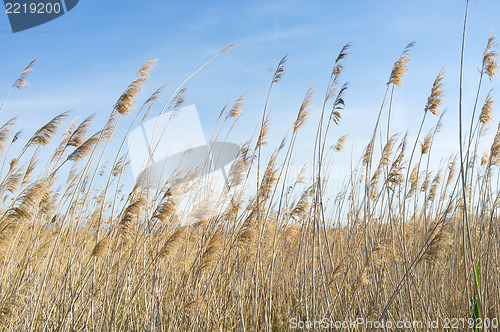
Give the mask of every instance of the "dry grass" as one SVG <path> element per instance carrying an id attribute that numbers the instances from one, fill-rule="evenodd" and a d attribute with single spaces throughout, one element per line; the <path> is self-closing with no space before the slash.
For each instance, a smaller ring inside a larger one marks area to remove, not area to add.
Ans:
<path id="1" fill-rule="evenodd" d="M 423 110 L 421 127 L 414 142 L 388 132 L 384 141 L 379 121 L 392 105 L 384 101 L 371 139 L 358 167 L 354 169 L 336 198 L 325 195 L 332 155 L 342 150 L 347 136 L 343 136 L 328 150 L 328 135 L 341 120 L 347 86 L 339 83 L 349 46 L 344 47 L 334 64 L 317 133 L 312 176 L 290 179 L 289 170 L 297 137 L 307 119 L 314 94 L 309 88 L 292 127 L 292 138 L 283 142 L 265 162 L 260 152 L 266 142 L 270 119 L 267 103 L 255 142 L 245 142 L 235 167 L 231 171 L 231 185 L 224 194 L 231 204 L 201 207 L 215 209 L 214 217 L 194 219 L 177 211 L 172 195 L 183 194 L 178 179 L 170 179 L 162 188 L 153 191 L 142 178 L 129 192 L 123 193 L 121 187 L 129 156 L 122 153 L 122 144 L 109 168 L 107 148 L 121 117 L 147 118 L 162 91 L 156 91 L 134 115 L 134 103 L 153 69 L 154 61 L 148 61 L 118 100 L 102 130 L 88 135 L 93 117 L 69 124 L 60 136 L 69 114 L 60 114 L 34 133 L 23 147 L 16 147 L 20 132 L 14 134 L 15 118 L 0 126 L 0 152 L 3 156 L 0 190 L 0 327 L 6 330 L 97 330 L 110 331 L 133 330 L 184 331 L 235 330 L 240 331 L 289 330 L 291 319 L 315 321 L 327 318 L 337 321 L 361 319 L 422 321 L 424 325 L 436 319 L 473 317 L 469 299 L 478 300 L 483 318 L 500 317 L 500 262 L 498 166 L 500 162 L 500 129 L 484 156 L 479 151 L 479 138 L 493 118 L 493 94 L 487 94 L 480 116 L 474 118 L 468 138 L 465 201 L 461 193 L 455 154 L 450 156 L 442 169 L 429 170 L 433 144 L 440 126 L 441 117 L 421 143 L 420 136 L 428 111 L 437 117 L 444 93 L 444 72 L 439 72 Z M 388 83 L 386 97 L 395 93 L 394 87 L 402 85 L 410 58 L 411 43 L 393 67 Z M 487 43 L 481 74 L 493 79 L 497 66 L 493 33 Z M 244 108 L 242 95 L 219 116 L 233 129 Z M 239 194 L 238 185 L 257 173 L 257 188 L 248 198 Z M 179 86 L 162 110 L 180 108 L 184 86 Z M 475 280 L 471 271 L 482 255 L 479 271 L 481 287 L 480 298 L 474 299 Z M 285 76 L 286 57 L 281 60 L 271 81 L 271 88 Z M 29 64 L 12 86 L 23 88 L 34 63 Z M 468 208 L 468 224 L 463 224 L 464 201 Z M 40 155 L 50 156 L 44 165 Z"/>

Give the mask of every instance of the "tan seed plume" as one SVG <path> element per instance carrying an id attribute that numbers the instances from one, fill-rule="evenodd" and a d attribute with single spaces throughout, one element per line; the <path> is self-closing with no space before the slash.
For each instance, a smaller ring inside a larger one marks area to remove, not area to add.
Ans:
<path id="1" fill-rule="evenodd" d="M 310 107 L 314 93 L 312 85 L 308 90 L 299 110 L 296 121 L 295 121 L 293 129 L 294 133 L 304 126 L 307 117 L 310 111 Z"/>
<path id="2" fill-rule="evenodd" d="M 129 85 L 127 89 L 120 97 L 115 105 L 115 108 L 118 113 L 122 115 L 128 115 L 134 107 L 133 100 L 138 98 L 139 92 L 144 88 L 144 83 L 148 81 L 150 74 L 153 69 L 157 59 L 153 59 L 146 62 L 139 70 L 137 74 L 137 78 Z"/>
<path id="3" fill-rule="evenodd" d="M 479 119 L 483 126 L 491 122 L 493 118 L 492 111 L 495 101 L 492 96 L 493 88 L 488 94 L 487 96 L 480 115 Z"/>
<path id="4" fill-rule="evenodd" d="M 237 119 L 241 117 L 242 112 L 242 108 L 244 104 L 243 101 L 245 97 L 245 94 L 244 94 L 237 98 L 237 99 L 233 105 L 228 113 L 227 118 L 235 118 Z"/>
<path id="5" fill-rule="evenodd" d="M 34 65 L 37 60 L 38 59 L 34 59 L 26 66 L 17 79 L 13 85 L 13 87 L 18 88 L 16 89 L 21 89 L 30 84 L 26 81 L 28 77 L 31 73 Z"/>
<path id="6" fill-rule="evenodd" d="M 483 59 L 483 67 L 482 72 L 485 73 L 489 78 L 491 82 L 496 75 L 496 71 L 499 66 L 496 58 L 498 58 L 498 52 L 494 49 L 498 46 L 495 42 L 495 35 L 493 31 L 492 31 L 489 36 L 486 48 L 484 52 Z"/>
<path id="7" fill-rule="evenodd" d="M 403 52 L 402 56 L 397 60 L 393 66 L 389 81 L 386 85 L 393 84 L 400 87 L 403 83 L 403 79 L 405 75 L 407 70 L 407 66 L 410 59 L 409 52 L 413 47 L 415 43 L 413 42 L 408 44 Z"/>
<path id="8" fill-rule="evenodd" d="M 334 146 L 334 150 L 338 151 L 336 152 L 341 152 L 344 148 L 345 147 L 345 143 L 349 135 L 344 135 L 340 137 L 337 142 Z"/>

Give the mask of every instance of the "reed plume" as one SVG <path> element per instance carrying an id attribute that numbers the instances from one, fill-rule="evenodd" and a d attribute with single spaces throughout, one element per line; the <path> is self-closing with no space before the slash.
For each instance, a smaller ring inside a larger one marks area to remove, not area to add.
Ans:
<path id="1" fill-rule="evenodd" d="M 242 108 L 244 104 L 243 101 L 245 97 L 245 94 L 244 94 L 237 98 L 237 99 L 231 108 L 228 113 L 227 118 L 235 118 L 237 119 L 241 117 L 242 112 Z"/>
<path id="2" fill-rule="evenodd" d="M 18 89 L 22 89 L 28 85 L 29 85 L 28 81 L 27 80 L 28 76 L 32 73 L 33 67 L 37 59 L 34 59 L 27 65 L 18 77 L 12 86 Z"/>
<path id="3" fill-rule="evenodd" d="M 349 135 L 343 135 L 338 139 L 336 145 L 335 143 L 334 147 L 333 147 L 335 151 L 340 152 L 344 149 L 345 143 Z"/>
<path id="4" fill-rule="evenodd" d="M 493 31 L 492 31 L 489 36 L 486 48 L 483 55 L 482 72 L 486 74 L 489 78 L 491 82 L 496 75 L 496 71 L 498 67 L 498 63 L 496 59 L 498 56 L 498 52 L 494 49 L 498 46 L 495 42 L 495 35 Z"/>
<path id="5" fill-rule="evenodd" d="M 280 61 L 274 74 L 272 82 L 274 83 L 278 83 L 282 78 L 284 73 L 284 67 L 287 60 L 287 56 L 284 56 Z"/>
<path id="6" fill-rule="evenodd" d="M 257 141 L 255 150 L 256 150 L 267 144 L 266 139 L 269 129 L 270 117 L 271 116 L 267 115 L 263 123 L 259 136 Z"/>
<path id="7" fill-rule="evenodd" d="M 160 258 L 166 258 L 172 255 L 176 249 L 181 243 L 186 235 L 187 231 L 186 232 L 186 227 L 182 226 L 183 227 L 177 227 L 175 231 L 170 235 L 160 250 L 159 249 L 158 256 Z"/>
<path id="8" fill-rule="evenodd" d="M 394 63 L 390 77 L 387 85 L 392 84 L 400 86 L 404 83 L 403 79 L 406 73 L 407 69 L 407 65 L 410 59 L 409 52 L 415 44 L 413 41 L 412 43 L 408 44 L 404 50 L 402 56 Z"/>
<path id="9" fill-rule="evenodd" d="M 201 257 L 199 268 L 199 271 L 202 272 L 206 270 L 212 266 L 221 248 L 223 239 L 220 231 L 216 231 L 209 240 L 207 245 Z"/>
<path id="10" fill-rule="evenodd" d="M 15 125 L 16 119 L 17 118 L 13 118 L 8 121 L 3 125 L 0 128 L 0 152 L 2 152 L 5 150 L 4 143 L 6 141 L 7 141 L 11 132 L 11 127 Z"/>
<path id="11" fill-rule="evenodd" d="M 480 121 L 483 126 L 491 122 L 493 118 L 492 111 L 495 101 L 492 96 L 493 89 L 492 91 L 491 89 L 487 96 L 480 115 L 479 119 Z"/>
<path id="12" fill-rule="evenodd" d="M 69 114 L 67 111 L 58 115 L 51 120 L 45 125 L 36 131 L 34 135 L 27 142 L 23 151 L 32 146 L 44 146 L 48 144 L 54 136 L 59 128 L 63 120 L 67 118 Z"/>
<path id="13" fill-rule="evenodd" d="M 97 143 L 99 143 L 102 133 L 103 132 L 99 131 L 89 138 L 74 150 L 67 158 L 67 160 L 74 161 L 80 161 L 94 149 Z"/>
<path id="14" fill-rule="evenodd" d="M 92 257 L 101 258 L 102 258 L 108 249 L 109 245 L 110 238 L 109 237 L 105 237 L 100 240 L 97 243 L 93 249 L 91 255 Z"/>
<path id="15" fill-rule="evenodd" d="M 120 97 L 115 105 L 115 108 L 118 113 L 125 116 L 129 114 L 134 107 L 133 100 L 138 98 L 138 93 L 142 91 L 144 85 L 149 79 L 150 74 L 153 69 L 155 64 L 157 60 L 153 59 L 146 62 L 139 70 L 137 74 L 137 78 L 130 84 L 126 90 Z"/>
<path id="16" fill-rule="evenodd" d="M 126 237 L 130 236 L 131 228 L 133 227 L 132 222 L 138 217 L 140 213 L 142 208 L 148 203 L 146 199 L 142 198 L 138 198 L 128 205 L 125 210 L 119 224 L 120 234 Z"/>
<path id="17" fill-rule="evenodd" d="M 434 149 L 435 142 L 446 140 L 437 136 L 443 120 L 443 115 L 425 137 L 421 138 L 427 113 L 438 115 L 444 100 L 443 70 L 434 81 L 417 136 L 383 134 L 379 128 L 381 113 L 397 104 L 392 91 L 403 83 L 408 67 L 410 44 L 393 68 L 378 118 L 365 153 L 351 157 L 351 166 L 345 168 L 338 153 L 345 148 L 347 136 L 328 137 L 328 130 L 340 124 L 347 99 L 347 84 L 338 84 L 350 46 L 345 45 L 337 57 L 326 88 L 322 111 L 315 114 L 312 87 L 308 90 L 290 127 L 291 137 L 272 144 L 268 100 L 255 136 L 243 143 L 231 166 L 215 167 L 220 178 L 200 178 L 200 172 L 178 172 L 157 186 L 146 172 L 134 179 L 129 166 L 135 155 L 122 151 L 133 129 L 154 115 L 163 87 L 155 91 L 129 121 L 128 131 L 119 126 L 120 119 L 130 113 L 152 70 L 154 61 L 146 63 L 112 108 L 103 128 L 93 130 L 93 115 L 64 124 L 64 115 L 55 118 L 29 138 L 26 147 L 13 145 L 21 136 L 14 119 L 0 127 L 3 163 L 0 186 L 0 328 L 14 331 L 91 330 L 175 330 L 184 331 L 237 330 L 268 331 L 293 329 L 291 318 L 316 321 L 321 317 L 386 321 L 402 316 L 424 324 L 450 317 L 471 317 L 468 297 L 476 282 L 481 284 L 481 310 L 484 320 L 498 317 L 500 276 L 498 270 L 500 193 L 497 184 L 500 161 L 500 125 L 492 142 L 486 129 L 493 120 L 494 90 L 489 91 L 478 119 L 473 118 L 469 139 L 472 155 L 466 165 L 466 186 L 461 194 L 456 153 Z M 241 117 L 245 94 L 219 113 L 212 141 L 224 132 L 226 141 Z M 295 142 L 306 121 L 318 120 L 314 149 L 301 151 L 301 158 L 313 158 L 313 164 L 297 165 Z M 480 74 L 494 77 L 496 54 L 491 35 Z M 168 108 L 176 113 L 185 100 L 184 81 L 170 96 L 160 114 Z M 272 76 L 271 87 L 283 78 L 285 56 Z M 118 138 L 119 151 L 107 151 L 114 146 L 111 137 Z M 469 224 L 461 223 L 468 205 Z M 205 193 L 213 190 L 217 195 L 204 199 Z M 337 177 L 343 170 L 348 171 L 342 180 Z M 486 141 L 491 148 L 482 154 Z M 408 143 L 414 148 L 407 157 Z M 69 169 L 61 167 L 71 161 Z"/>
<path id="18" fill-rule="evenodd" d="M 72 133 L 69 138 L 67 142 L 67 146 L 76 147 L 78 147 L 82 145 L 84 141 L 84 137 L 85 137 L 89 130 L 89 128 L 92 122 L 95 118 L 95 114 L 93 114 L 84 119 L 80 124 Z"/>

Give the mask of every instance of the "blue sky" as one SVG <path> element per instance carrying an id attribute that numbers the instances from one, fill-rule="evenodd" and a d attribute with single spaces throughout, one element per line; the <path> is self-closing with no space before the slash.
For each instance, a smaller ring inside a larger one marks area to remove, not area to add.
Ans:
<path id="1" fill-rule="evenodd" d="M 298 163 L 310 160 L 312 143 L 321 103 L 333 62 L 342 46 L 348 42 L 353 44 L 343 78 L 350 83 L 341 125 L 332 133 L 332 139 L 349 133 L 348 149 L 353 149 L 355 162 L 368 140 L 385 90 L 385 86 L 393 64 L 408 43 L 415 41 L 405 85 L 396 89 L 392 125 L 395 131 L 415 134 L 432 82 L 442 67 L 446 70 L 445 78 L 447 94 L 443 107 L 448 109 L 438 151 L 447 154 L 456 148 L 457 100 L 460 47 L 465 0 L 411 1 L 384 0 L 380 1 L 198 1 L 170 2 L 157 0 L 141 1 L 116 1 L 80 0 L 79 4 L 66 15 L 36 28 L 12 34 L 6 14 L 0 15 L 0 37 L 2 41 L 0 93 L 5 94 L 21 70 L 34 58 L 38 58 L 27 89 L 13 92 L 0 116 L 1 123 L 14 116 L 19 116 L 18 124 L 29 134 L 57 114 L 70 109 L 81 117 L 97 112 L 96 125 L 105 121 L 116 100 L 135 75 L 136 70 L 148 59 L 159 58 L 158 64 L 142 100 L 160 86 L 169 83 L 163 102 L 180 82 L 220 50 L 233 43 L 238 45 L 228 54 L 222 55 L 189 82 L 186 96 L 187 104 L 196 103 L 204 129 L 209 133 L 221 108 L 246 92 L 244 115 L 231 140 L 242 141 L 252 134 L 260 119 L 268 87 L 277 63 L 285 55 L 289 55 L 284 78 L 273 91 L 270 104 L 272 126 L 271 145 L 276 145 L 290 129 L 302 100 L 309 86 L 314 84 L 317 95 L 309 122 L 300 137 L 297 147 Z M 471 0 L 467 37 L 464 98 L 467 115 L 475 92 L 482 55 L 490 30 L 500 30 L 500 1 L 496 0 Z M 483 96 L 497 82 L 485 84 Z M 436 118 L 428 121 L 425 132 L 435 124 Z"/>

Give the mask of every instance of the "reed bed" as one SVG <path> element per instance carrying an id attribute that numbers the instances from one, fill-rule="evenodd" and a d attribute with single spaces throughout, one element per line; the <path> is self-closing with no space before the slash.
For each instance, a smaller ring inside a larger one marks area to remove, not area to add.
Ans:
<path id="1" fill-rule="evenodd" d="M 82 330 L 115 331 L 246 331 L 320 329 L 327 320 L 328 330 L 340 329 L 331 324 L 362 319 L 368 322 L 423 322 L 406 328 L 417 331 L 438 320 L 442 330 L 447 319 L 482 319 L 483 327 L 500 317 L 500 253 L 498 169 L 500 162 L 500 126 L 487 151 L 481 151 L 481 137 L 493 123 L 494 93 L 482 93 L 498 71 L 496 44 L 492 33 L 484 50 L 472 122 L 464 126 L 463 157 L 453 152 L 438 170 L 430 168 L 435 140 L 439 140 L 446 75 L 442 70 L 429 83 L 429 98 L 423 103 L 419 133 L 413 141 L 390 130 L 390 113 L 393 98 L 404 81 L 413 43 L 407 46 L 389 74 L 387 88 L 370 141 L 336 197 L 325 196 L 333 156 L 344 148 L 346 138 L 337 129 L 344 111 L 347 85 L 342 82 L 342 73 L 351 48 L 347 43 L 335 60 L 323 98 L 311 88 L 298 108 L 296 121 L 291 124 L 292 135 L 278 147 L 268 147 L 269 111 L 266 104 L 256 137 L 244 142 L 223 198 L 231 200 L 229 204 L 204 206 L 200 210 L 214 209 L 206 219 L 198 208 L 196 218 L 178 210 L 173 198 L 183 195 L 182 182 L 171 178 L 159 188 L 149 187 L 147 178 L 141 178 L 124 192 L 129 155 L 124 145 L 130 128 L 117 151 L 108 149 L 121 118 L 134 117 L 132 128 L 158 112 L 156 104 L 164 92 L 161 87 L 138 108 L 134 106 L 156 63 L 153 59 L 142 66 L 131 84 L 118 99 L 104 126 L 94 132 L 93 117 L 73 121 L 67 112 L 47 122 L 20 147 L 16 119 L 8 120 L 0 129 L 1 176 L 0 183 L 0 325 L 3 330 L 17 331 Z M 312 156 L 312 173 L 292 178 L 289 171 L 296 141 L 310 114 L 313 99 L 323 102 Z M 234 128 L 244 109 L 244 95 L 222 111 L 214 135 L 224 128 Z M 173 92 L 160 113 L 177 110 L 183 103 L 185 82 Z M 270 83 L 268 98 L 286 73 L 286 57 L 280 61 Z M 23 89 L 35 63 L 30 63 L 9 90 Z M 240 194 L 240 187 L 252 180 L 251 193 Z M 348 330 L 372 330 L 369 325 L 359 325 Z M 267 158 L 262 148 L 272 151 Z M 461 173 L 466 184 L 462 191 Z"/>

